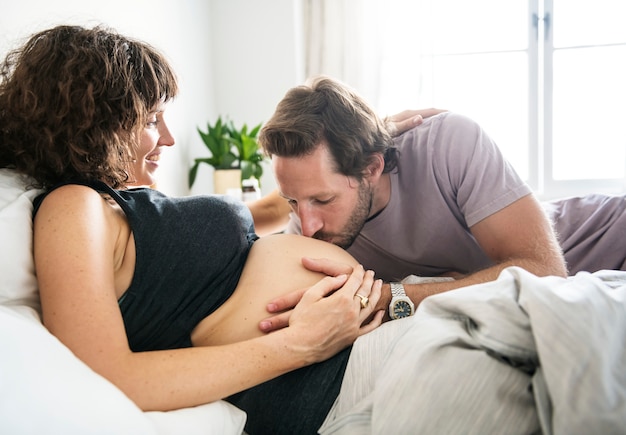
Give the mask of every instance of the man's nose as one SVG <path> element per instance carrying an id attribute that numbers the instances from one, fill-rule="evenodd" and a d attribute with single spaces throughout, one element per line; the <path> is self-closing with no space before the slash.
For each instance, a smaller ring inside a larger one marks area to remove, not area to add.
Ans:
<path id="1" fill-rule="evenodd" d="M 323 227 L 323 223 L 321 217 L 316 213 L 312 211 L 307 209 L 303 210 L 301 208 L 298 214 L 301 222 L 302 234 L 307 237 L 311 237 L 319 231 Z"/>

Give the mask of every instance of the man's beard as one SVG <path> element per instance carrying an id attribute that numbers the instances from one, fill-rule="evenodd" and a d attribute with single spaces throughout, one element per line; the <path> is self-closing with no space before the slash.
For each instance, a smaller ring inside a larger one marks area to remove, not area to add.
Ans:
<path id="1" fill-rule="evenodd" d="M 322 232 L 318 232 L 313 235 L 313 238 L 328 241 L 344 249 L 348 249 L 353 244 L 366 222 L 371 212 L 373 201 L 373 194 L 371 188 L 362 181 L 359 186 L 358 199 L 357 203 L 351 214 L 350 218 L 344 227 L 340 232 L 335 234 Z"/>

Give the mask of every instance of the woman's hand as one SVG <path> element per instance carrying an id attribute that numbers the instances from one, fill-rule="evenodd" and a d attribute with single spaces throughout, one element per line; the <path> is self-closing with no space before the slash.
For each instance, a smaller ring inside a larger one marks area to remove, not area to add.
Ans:
<path id="1" fill-rule="evenodd" d="M 382 323 L 383 311 L 373 312 L 381 294 L 382 281 L 374 279 L 374 271 L 365 271 L 359 264 L 349 276 L 344 274 L 333 277 L 326 277 L 304 292 L 300 301 L 294 308 L 289 319 L 289 327 L 283 332 L 290 335 L 297 334 L 294 341 L 308 364 L 327 359 L 352 343 L 360 336 L 373 330 Z"/>
<path id="2" fill-rule="evenodd" d="M 293 309 L 300 301 L 308 288 L 302 288 L 270 301 L 266 308 L 269 313 L 277 313 L 276 315 L 263 320 L 259 323 L 259 329 L 264 332 L 268 333 L 289 326 L 289 320 Z M 347 275 L 353 273 L 353 268 L 348 265 L 325 259 L 314 259 L 303 256 L 302 263 L 306 269 L 316 272 L 319 272 L 329 276 Z"/>
<path id="3" fill-rule="evenodd" d="M 421 124 L 424 118 L 430 117 L 446 111 L 447 110 L 431 108 L 430 109 L 410 110 L 406 110 L 394 115 L 385 118 L 384 120 L 386 128 L 392 137 L 395 137 Z"/>

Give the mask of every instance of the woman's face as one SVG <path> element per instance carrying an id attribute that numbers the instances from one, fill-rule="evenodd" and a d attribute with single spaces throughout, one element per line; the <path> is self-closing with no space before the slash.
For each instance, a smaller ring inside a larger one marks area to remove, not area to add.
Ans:
<path id="1" fill-rule="evenodd" d="M 163 146 L 170 146 L 174 145 L 175 141 L 168 128 L 164 119 L 164 109 L 161 108 L 151 113 L 145 126 L 140 133 L 139 147 L 136 152 L 135 160 L 133 161 L 131 178 L 134 180 L 128 187 L 152 186 L 156 183 L 156 172 L 159 166 L 161 150 Z"/>

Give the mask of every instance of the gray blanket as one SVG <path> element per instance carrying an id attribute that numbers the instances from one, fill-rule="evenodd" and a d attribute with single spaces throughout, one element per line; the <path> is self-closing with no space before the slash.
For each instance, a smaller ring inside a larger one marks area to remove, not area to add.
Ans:
<path id="1" fill-rule="evenodd" d="M 553 223 L 568 266 L 570 275 L 574 275 L 580 271 L 594 272 L 602 269 L 626 270 L 626 195 L 615 196 L 592 194 L 579 197 L 571 197 L 543 203 L 544 208 Z"/>
<path id="2" fill-rule="evenodd" d="M 355 342 L 339 397 L 321 430 L 321 434 L 413 434 L 420 433 L 437 434 L 534 433 L 557 434 L 624 433 L 626 429 L 626 271 L 604 271 L 591 274 L 583 272 L 569 278 L 547 277 L 539 278 L 519 268 L 505 269 L 496 281 L 472 286 L 427 298 L 412 318 L 387 323 Z"/>

